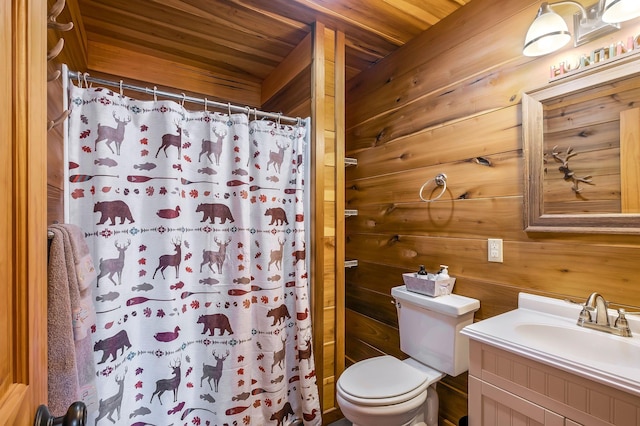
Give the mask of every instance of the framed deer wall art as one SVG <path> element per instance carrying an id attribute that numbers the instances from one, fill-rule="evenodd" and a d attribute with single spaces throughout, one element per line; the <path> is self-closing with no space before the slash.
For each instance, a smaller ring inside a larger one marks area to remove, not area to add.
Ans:
<path id="1" fill-rule="evenodd" d="M 634 54 L 613 62 L 587 69 L 582 73 L 558 80 L 543 88 L 524 94 L 522 102 L 525 187 L 524 199 L 525 231 L 533 232 L 622 233 L 640 234 L 640 106 L 640 55 Z"/>

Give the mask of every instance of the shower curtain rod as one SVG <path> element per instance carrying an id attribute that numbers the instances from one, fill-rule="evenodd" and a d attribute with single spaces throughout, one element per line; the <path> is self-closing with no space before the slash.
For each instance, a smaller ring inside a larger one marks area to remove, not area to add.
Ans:
<path id="1" fill-rule="evenodd" d="M 74 80 L 96 83 L 131 90 L 148 94 L 158 95 L 166 98 L 170 98 L 197 104 L 205 105 L 205 107 L 210 106 L 221 109 L 226 109 L 237 112 L 253 113 L 258 116 L 268 118 L 275 120 L 283 120 L 293 122 L 299 125 L 304 126 L 306 122 L 299 117 L 291 117 L 276 113 L 261 111 L 256 108 L 244 107 L 208 100 L 204 98 L 200 98 L 173 93 L 125 83 L 121 81 L 114 81 L 90 76 L 88 73 L 82 73 L 75 71 L 68 71 L 68 76 L 70 80 Z"/>

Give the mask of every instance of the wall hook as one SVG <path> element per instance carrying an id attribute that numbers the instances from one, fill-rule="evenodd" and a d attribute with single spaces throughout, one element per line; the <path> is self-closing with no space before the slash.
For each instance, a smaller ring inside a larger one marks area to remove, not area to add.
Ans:
<path id="1" fill-rule="evenodd" d="M 59 23 L 56 20 L 64 8 L 65 6 L 65 0 L 58 0 L 52 7 L 49 12 L 47 22 L 47 27 L 53 29 L 61 31 L 70 31 L 73 27 L 73 23 L 71 22 L 65 24 Z"/>
<path id="2" fill-rule="evenodd" d="M 56 119 L 48 122 L 47 130 L 48 131 L 60 124 L 69 116 L 70 112 L 69 110 L 66 110 Z"/>
<path id="3" fill-rule="evenodd" d="M 61 72 L 60 70 L 56 70 L 52 72 L 48 72 L 47 79 L 48 83 L 49 82 L 53 81 L 59 78 L 61 74 Z"/>
<path id="4" fill-rule="evenodd" d="M 64 46 L 64 39 L 60 38 L 55 46 L 48 52 L 47 57 L 47 61 L 49 61 L 57 57 L 62 50 Z"/>

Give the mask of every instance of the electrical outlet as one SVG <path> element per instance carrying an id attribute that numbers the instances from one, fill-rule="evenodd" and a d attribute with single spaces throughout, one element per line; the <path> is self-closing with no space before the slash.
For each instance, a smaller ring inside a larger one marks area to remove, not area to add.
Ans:
<path id="1" fill-rule="evenodd" d="M 503 263 L 503 243 L 502 239 L 491 239 L 491 237 L 488 241 L 488 262 L 494 262 Z"/>

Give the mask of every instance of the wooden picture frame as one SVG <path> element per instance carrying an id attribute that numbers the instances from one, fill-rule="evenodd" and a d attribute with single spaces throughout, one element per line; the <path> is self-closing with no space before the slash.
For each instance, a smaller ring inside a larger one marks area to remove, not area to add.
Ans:
<path id="1" fill-rule="evenodd" d="M 640 75 L 640 52 L 632 52 L 621 57 L 577 71 L 553 82 L 542 88 L 523 94 L 522 103 L 523 150 L 524 162 L 524 213 L 525 231 L 532 232 L 604 233 L 615 234 L 640 234 L 640 209 L 631 207 L 628 213 L 584 213 L 580 211 L 550 212 L 545 207 L 545 149 L 544 137 L 545 131 L 545 106 L 581 92 L 598 93 L 601 89 L 610 91 L 623 82 Z M 626 170 L 622 164 L 620 170 L 620 193 L 640 200 L 640 165 L 634 170 Z M 640 136 L 636 130 L 640 128 L 640 123 L 635 123 L 635 130 L 628 132 L 621 132 L 621 138 L 633 138 L 632 142 L 626 141 L 625 145 L 631 147 L 632 161 L 626 162 L 640 164 L 640 142 Z M 572 197 L 570 184 L 568 190 L 568 197 Z M 628 136 L 623 133 L 634 133 Z M 634 201 L 631 205 L 638 203 Z"/>

